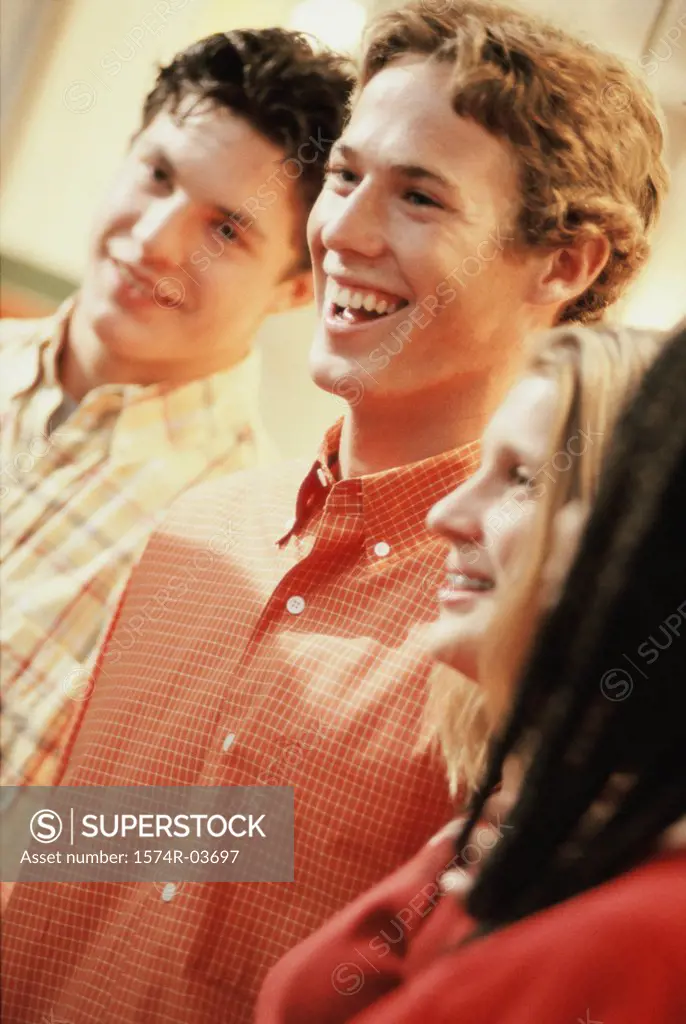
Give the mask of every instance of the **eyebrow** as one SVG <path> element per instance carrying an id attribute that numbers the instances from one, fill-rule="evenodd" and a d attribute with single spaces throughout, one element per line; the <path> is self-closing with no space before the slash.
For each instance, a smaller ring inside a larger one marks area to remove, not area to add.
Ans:
<path id="1" fill-rule="evenodd" d="M 459 187 L 457 183 L 448 179 L 436 171 L 424 167 L 420 165 L 408 164 L 396 164 L 391 166 L 390 170 L 394 173 L 401 175 L 412 180 L 426 180 L 431 181 L 446 189 L 455 191 L 461 195 Z M 359 159 L 359 153 L 352 147 L 344 143 L 337 143 L 334 147 L 335 152 L 339 153 L 345 158 L 349 160 Z"/>

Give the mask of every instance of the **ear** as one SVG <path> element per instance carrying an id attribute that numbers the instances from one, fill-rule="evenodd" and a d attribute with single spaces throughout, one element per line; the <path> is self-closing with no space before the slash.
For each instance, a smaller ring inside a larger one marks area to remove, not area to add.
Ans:
<path id="1" fill-rule="evenodd" d="M 534 288 L 533 304 L 543 306 L 552 306 L 560 310 L 586 291 L 604 269 L 610 254 L 610 244 L 605 236 L 592 236 L 568 248 L 558 249 L 548 255 L 543 263 Z"/>
<path id="2" fill-rule="evenodd" d="M 278 286 L 273 300 L 269 308 L 269 313 L 281 313 L 312 303 L 314 296 L 313 277 L 312 270 L 298 271 L 282 281 Z"/>

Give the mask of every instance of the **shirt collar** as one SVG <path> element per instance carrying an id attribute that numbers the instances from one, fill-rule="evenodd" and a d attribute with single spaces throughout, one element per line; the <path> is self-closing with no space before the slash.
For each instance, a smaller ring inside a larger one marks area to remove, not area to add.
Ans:
<path id="1" fill-rule="evenodd" d="M 66 331 L 75 301 L 72 296 L 64 302 L 54 314 L 35 321 L 26 323 L 27 330 L 21 343 L 21 348 L 13 355 L 11 380 L 3 382 L 11 398 L 15 399 L 42 384 L 48 387 L 60 387 L 57 378 L 57 363 L 59 354 L 66 339 Z"/>
<path id="2" fill-rule="evenodd" d="M 253 351 L 237 365 L 204 378 L 176 387 L 160 384 L 146 386 L 128 385 L 122 387 L 107 385 L 96 389 L 87 396 L 93 403 L 118 392 L 122 397 L 122 408 L 114 431 L 111 450 L 112 456 L 120 459 L 136 455 L 144 445 L 148 457 L 162 453 L 170 447 L 188 449 L 219 442 L 223 448 L 249 439 L 260 420 L 258 404 L 261 363 L 259 354 Z"/>
<path id="3" fill-rule="evenodd" d="M 276 541 L 280 547 L 302 529 L 310 518 L 322 507 L 331 515 L 360 516 L 364 522 L 364 532 L 370 540 L 386 542 L 396 553 L 414 545 L 418 534 L 423 532 L 427 513 L 434 504 L 471 475 L 478 467 L 481 442 L 475 441 L 415 463 L 360 477 L 342 480 L 338 476 L 338 457 L 343 421 L 342 417 L 325 435 L 315 460 L 300 486 L 296 500 L 294 516 L 287 532 Z"/>
<path id="4" fill-rule="evenodd" d="M 246 441 L 260 423 L 259 392 L 261 361 L 259 354 L 254 350 L 236 366 L 173 388 L 167 384 L 139 385 L 106 384 L 95 388 L 80 402 L 74 415 L 77 426 L 79 418 L 92 420 L 107 411 L 116 415 L 110 451 L 118 459 L 139 458 L 143 449 L 149 458 L 167 451 L 169 447 L 191 449 L 211 443 L 225 448 L 238 441 Z M 77 297 L 71 297 L 51 316 L 37 322 L 35 330 L 17 355 L 10 393 L 16 398 L 39 387 L 53 388 L 64 396 L 58 377 L 58 359 L 67 336 L 67 330 Z"/>

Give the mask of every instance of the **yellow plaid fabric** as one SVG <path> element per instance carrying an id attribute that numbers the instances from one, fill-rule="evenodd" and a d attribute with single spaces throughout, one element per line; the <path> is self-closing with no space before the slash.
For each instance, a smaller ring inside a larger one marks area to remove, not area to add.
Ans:
<path id="1" fill-rule="evenodd" d="M 1 608 L 2 784 L 50 784 L 79 704 L 88 694 L 89 664 L 131 570 L 168 505 L 189 487 L 209 478 L 268 460 L 271 452 L 258 415 L 259 360 L 255 354 L 236 367 L 173 389 L 166 386 L 106 385 L 95 388 L 76 406 L 64 395 L 57 377 L 57 361 L 73 304 L 71 299 L 52 317 L 36 321 L 4 321 L 0 326 L 0 409 L 2 429 L 0 495 Z"/>

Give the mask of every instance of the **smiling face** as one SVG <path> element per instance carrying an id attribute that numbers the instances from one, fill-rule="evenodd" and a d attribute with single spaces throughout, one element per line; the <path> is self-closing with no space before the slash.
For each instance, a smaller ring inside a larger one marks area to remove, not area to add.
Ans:
<path id="1" fill-rule="evenodd" d="M 327 181 L 309 219 L 308 235 L 315 273 L 315 291 L 320 319 L 311 354 L 311 369 L 318 385 L 346 397 L 346 382 L 352 375 L 363 385 L 365 401 L 431 394 L 439 386 L 447 393 L 461 373 L 480 373 L 503 365 L 530 326 L 528 303 L 531 256 L 504 254 L 519 204 L 517 168 L 507 146 L 472 121 L 457 117 L 450 104 L 450 67 L 412 56 L 381 70 L 364 88 L 341 139 L 332 151 Z"/>
<path id="2" fill-rule="evenodd" d="M 449 541 L 449 552 L 446 564 L 446 582 L 439 592 L 440 618 L 431 630 L 430 647 L 434 656 L 474 680 L 479 680 L 479 662 L 484 640 L 501 601 L 515 581 L 514 564 L 528 550 L 532 550 L 540 498 L 545 488 L 532 483 L 548 462 L 559 415 L 559 385 L 554 379 L 540 375 L 524 377 L 510 392 L 491 420 L 483 438 L 481 467 L 476 474 L 435 506 L 429 514 L 428 527 Z"/>
<path id="3" fill-rule="evenodd" d="M 179 120 L 162 110 L 134 141 L 101 212 L 79 301 L 81 312 L 107 349 L 141 367 L 143 376 L 153 380 L 177 375 L 188 380 L 231 365 L 247 354 L 255 331 L 267 313 L 289 306 L 301 280 L 291 273 L 301 257 L 296 247 L 302 210 L 292 182 L 283 181 L 281 189 L 266 184 L 277 170 L 284 154 L 242 118 L 223 108 L 205 106 Z"/>

